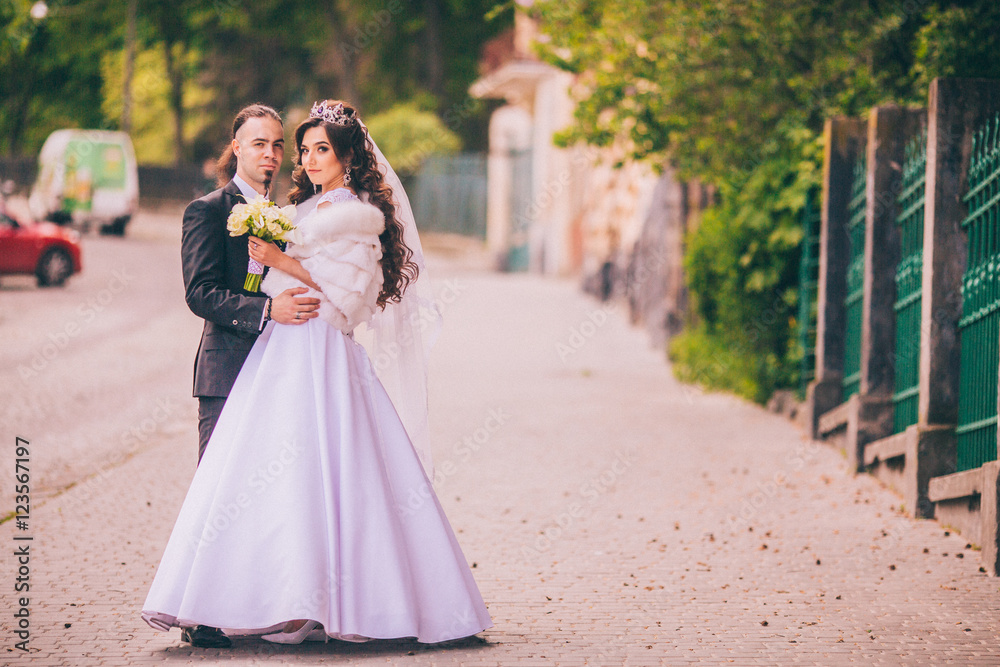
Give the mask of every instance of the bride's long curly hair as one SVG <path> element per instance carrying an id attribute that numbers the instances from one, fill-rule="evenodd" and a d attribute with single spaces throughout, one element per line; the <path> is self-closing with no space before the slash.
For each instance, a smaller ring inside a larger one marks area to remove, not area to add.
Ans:
<path id="1" fill-rule="evenodd" d="M 316 190 L 301 162 L 301 148 L 305 132 L 314 127 L 323 127 L 336 156 L 343 165 L 350 168 L 351 182 L 355 190 L 369 193 L 369 203 L 379 208 L 385 217 L 385 229 L 379 237 L 382 250 L 383 285 L 376 304 L 383 309 L 388 303 L 399 302 L 407 286 L 418 278 L 419 267 L 412 260 L 412 251 L 403 241 L 404 226 L 395 216 L 395 207 L 392 189 L 385 183 L 384 176 L 378 167 L 373 145 L 365 129 L 358 121 L 356 110 L 345 103 L 334 100 L 326 100 L 326 107 L 331 108 L 340 102 L 350 120 L 345 126 L 329 123 L 320 118 L 310 118 L 300 124 L 295 131 L 296 152 L 293 158 L 295 165 L 292 176 L 293 188 L 289 194 L 290 201 L 297 205 L 313 196 Z"/>

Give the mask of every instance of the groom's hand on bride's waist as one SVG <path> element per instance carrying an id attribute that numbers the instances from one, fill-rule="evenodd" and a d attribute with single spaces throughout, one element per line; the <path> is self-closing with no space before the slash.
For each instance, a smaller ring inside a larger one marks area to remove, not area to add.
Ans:
<path id="1" fill-rule="evenodd" d="M 287 290 L 272 298 L 270 318 L 281 324 L 302 324 L 310 319 L 318 316 L 319 302 L 318 298 L 297 296 L 309 290 L 302 287 L 295 287 Z"/>

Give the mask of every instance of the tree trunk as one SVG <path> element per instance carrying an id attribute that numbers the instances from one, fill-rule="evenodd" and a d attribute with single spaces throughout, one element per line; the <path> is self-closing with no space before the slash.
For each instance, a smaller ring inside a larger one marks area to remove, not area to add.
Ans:
<path id="1" fill-rule="evenodd" d="M 27 123 L 27 117 L 32 98 L 32 92 L 34 75 L 30 66 L 26 61 L 24 65 L 25 71 L 23 89 L 18 93 L 11 115 L 12 119 L 9 140 L 9 154 L 15 156 L 20 155 L 22 144 Z"/>
<path id="2" fill-rule="evenodd" d="M 136 51 L 136 26 L 137 0 L 129 0 L 126 33 L 126 51 L 124 68 L 123 101 L 121 127 L 124 132 L 131 133 L 132 125 L 132 84 Z"/>
<path id="3" fill-rule="evenodd" d="M 444 97 L 444 74 L 441 32 L 441 21 L 440 0 L 424 0 L 425 16 L 425 27 L 423 36 L 425 60 L 425 82 L 429 91 L 439 98 Z"/>
<path id="4" fill-rule="evenodd" d="M 25 133 L 28 126 L 28 115 L 35 92 L 36 81 L 38 77 L 38 68 L 32 64 L 44 49 L 47 39 L 44 26 L 38 26 L 31 35 L 23 53 L 19 56 L 15 55 L 12 59 L 9 75 L 12 84 L 10 88 L 15 91 L 10 118 L 8 141 L 8 153 L 15 156 L 20 154 Z"/>
<path id="5" fill-rule="evenodd" d="M 175 153 L 174 161 L 175 165 L 182 163 L 186 157 L 186 150 L 183 131 L 184 110 L 183 105 L 183 87 L 184 81 L 183 70 L 184 50 L 181 44 L 165 42 L 166 67 L 170 86 L 169 102 L 174 115 Z M 175 46 L 177 47 L 178 54 L 174 54 Z"/>
<path id="6" fill-rule="evenodd" d="M 364 50 L 369 46 L 361 37 L 359 32 L 352 33 L 351 11 L 343 11 L 338 7 L 344 3 L 335 3 L 339 6 L 331 6 L 328 15 L 331 47 L 326 52 L 327 65 L 336 75 L 340 88 L 338 95 L 345 101 L 360 110 L 362 105 L 357 86 L 357 73 Z"/>

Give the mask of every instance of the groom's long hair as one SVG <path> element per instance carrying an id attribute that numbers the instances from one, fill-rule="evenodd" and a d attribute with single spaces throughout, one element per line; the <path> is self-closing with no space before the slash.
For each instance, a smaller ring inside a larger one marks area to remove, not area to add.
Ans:
<path id="1" fill-rule="evenodd" d="M 282 120 L 278 112 L 270 106 L 259 104 L 252 104 L 242 109 L 236 116 L 233 122 L 232 134 L 231 139 L 235 139 L 237 132 L 248 119 L 258 117 L 270 117 L 282 124 Z M 234 152 L 230 140 L 218 159 L 216 167 L 217 181 L 217 187 L 223 187 L 235 176 L 237 168 L 237 157 Z"/>

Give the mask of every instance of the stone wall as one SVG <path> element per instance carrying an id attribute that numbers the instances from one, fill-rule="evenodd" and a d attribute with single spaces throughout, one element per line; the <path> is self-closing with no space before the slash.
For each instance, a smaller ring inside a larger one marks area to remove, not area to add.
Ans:
<path id="1" fill-rule="evenodd" d="M 616 288 L 627 296 L 633 322 L 643 325 L 649 334 L 652 346 L 662 347 L 669 338 L 681 330 L 687 310 L 687 293 L 683 273 L 684 242 L 690 215 L 690 199 L 687 186 L 676 179 L 675 173 L 668 167 L 657 181 L 638 236 L 632 245 L 621 253 L 616 266 Z"/>

